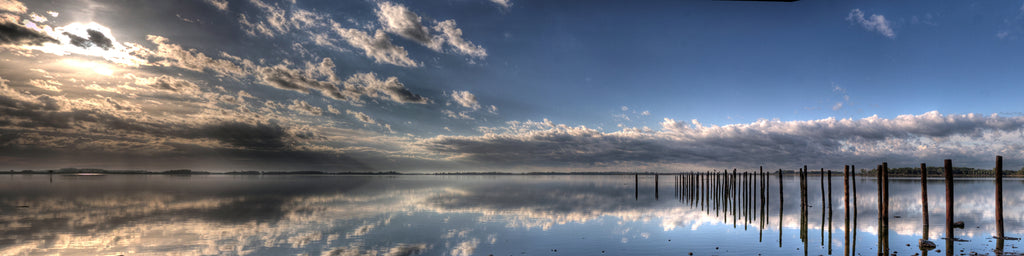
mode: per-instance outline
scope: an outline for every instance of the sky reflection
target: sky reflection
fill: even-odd
[[[829,237],[828,206],[821,204],[821,185],[813,175],[808,184],[808,249],[798,237],[800,228],[799,189],[795,177],[785,177],[783,216],[779,216],[777,179],[771,178],[767,207],[761,210],[759,200],[750,206],[749,217],[705,209],[673,196],[672,176],[662,175],[659,199],[654,198],[653,177],[640,177],[639,198],[634,198],[633,176],[243,176],[106,176],[96,177],[54,176],[51,184],[47,175],[12,175],[0,180],[0,235],[0,255],[45,254],[90,255],[103,254],[214,254],[259,255],[301,254],[316,255],[498,255],[560,252],[567,254],[628,253],[675,254],[679,252],[792,254],[803,249],[826,255],[830,244],[833,254],[843,253],[845,225],[841,176],[833,177],[831,233]],[[968,226],[954,234],[971,242],[956,243],[957,249],[991,253],[995,229],[991,180],[965,179],[956,183],[956,216]],[[891,182],[891,211],[890,240],[895,251],[914,253],[921,234],[920,183],[914,179],[898,179]],[[877,247],[878,227],[874,179],[860,178],[858,182],[857,215],[857,252],[873,252]],[[1024,180],[1008,179],[1004,185],[1007,234],[1017,238],[1024,232],[1023,200]],[[943,248],[944,199],[941,179],[929,182],[930,238]],[[1008,241],[1007,252],[1020,242]]]

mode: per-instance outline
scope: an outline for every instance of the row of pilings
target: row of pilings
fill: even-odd
[[[762,166],[757,172],[740,172],[736,169],[731,170],[680,173],[670,174],[654,174],[656,200],[660,199],[659,186],[659,177],[665,175],[673,176],[673,197],[691,207],[698,208],[706,214],[724,218],[722,223],[728,223],[730,216],[734,228],[738,228],[741,220],[744,230],[754,221],[758,221],[759,241],[763,241],[763,231],[769,220],[772,192],[770,176],[777,176],[779,247],[782,247],[783,216],[785,211],[783,191],[784,187],[782,168],[774,173],[764,171]],[[878,255],[889,255],[890,250],[888,237],[890,214],[889,171],[887,162],[876,166],[876,175],[878,203]],[[856,254],[856,232],[850,235],[851,219],[855,231],[857,224],[857,191],[855,169],[854,165],[845,165],[843,172],[843,201],[845,212],[845,255]],[[954,228],[963,228],[963,222],[954,222],[954,182],[952,160],[945,159],[943,173],[945,188],[945,249],[948,254],[953,252]],[[825,233],[828,229],[828,240],[831,241],[833,228],[832,223],[832,170],[821,169],[819,174],[821,195],[822,221],[821,236],[822,246],[826,245]],[[1017,239],[1005,237],[1002,201],[1002,156],[996,156],[995,175],[995,215],[997,245],[995,251],[1000,254],[1003,250],[1004,239]],[[800,238],[804,245],[803,253],[807,254],[809,212],[808,183],[809,172],[806,165],[798,171],[800,194]],[[926,164],[921,163],[921,198],[923,234],[919,246],[924,254],[935,246],[930,240],[927,186],[928,173]],[[639,201],[639,172],[634,175],[635,199]],[[832,255],[832,244],[828,243],[828,254]]]

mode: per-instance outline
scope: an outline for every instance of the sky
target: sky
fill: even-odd
[[[943,159],[953,159],[955,165],[991,169],[996,155],[1004,155],[1006,170],[1024,167],[1024,86],[1019,71],[1024,65],[1024,1],[968,1],[904,3],[885,1],[804,1],[792,3],[728,1],[558,1],[492,0],[406,1],[361,0],[50,1],[0,0],[0,169],[36,169],[74,167],[163,170],[185,168],[208,171],[264,170],[269,171],[684,171],[718,169],[795,169],[801,166],[839,170],[849,163],[865,169],[887,161],[891,166],[941,165]]]

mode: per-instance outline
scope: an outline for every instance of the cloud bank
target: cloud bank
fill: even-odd
[[[1024,158],[1024,141],[1020,136],[1024,131],[1024,117],[1005,117],[996,115],[952,114],[944,115],[935,111],[917,115],[903,115],[890,119],[874,116],[857,120],[831,118],[806,121],[763,120],[751,123],[720,126],[705,126],[694,120],[688,123],[667,119],[661,123],[661,130],[629,128],[614,132],[605,132],[583,126],[570,126],[547,121],[510,122],[508,127],[484,127],[480,136],[439,136],[423,141],[423,145],[432,150],[449,154],[459,160],[491,165],[594,166],[621,164],[691,164],[708,167],[743,166],[748,168],[763,165],[785,168],[808,164],[834,167],[849,163],[862,164],[885,161],[911,166],[922,161],[935,162],[947,158],[952,158],[963,164],[985,164],[997,154],[1017,158]]]

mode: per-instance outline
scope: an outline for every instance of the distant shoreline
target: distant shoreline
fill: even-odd
[[[705,174],[708,172],[675,172],[671,173],[663,172],[525,172],[521,173],[511,172],[441,172],[405,173],[394,171],[366,172],[286,171],[242,171],[220,172],[194,171],[187,169],[181,169],[162,171],[132,170],[112,170],[89,168],[64,168],[56,170],[42,170],[0,171],[0,175],[4,174],[11,175],[146,175],[237,175],[249,176],[270,175],[407,175],[478,176],[493,175],[497,176],[526,175],[534,175],[538,176],[549,175],[640,175],[648,176],[655,175],[673,175],[695,173]],[[985,170],[958,167],[953,170],[955,177],[994,177],[992,170]],[[909,168],[890,169],[889,177],[920,177],[920,171],[914,171]],[[856,173],[851,172],[852,176],[869,177],[875,177],[878,173],[874,170],[862,170]],[[1024,170],[1019,171],[1003,171],[1003,177],[1024,177]],[[929,177],[944,177],[942,172],[929,168]],[[782,170],[781,175],[797,175],[797,171],[789,170]],[[813,176],[825,175],[825,172],[812,171],[807,174]],[[771,171],[764,174],[779,175],[780,171]],[[844,174],[833,171],[832,174],[838,177]]]

